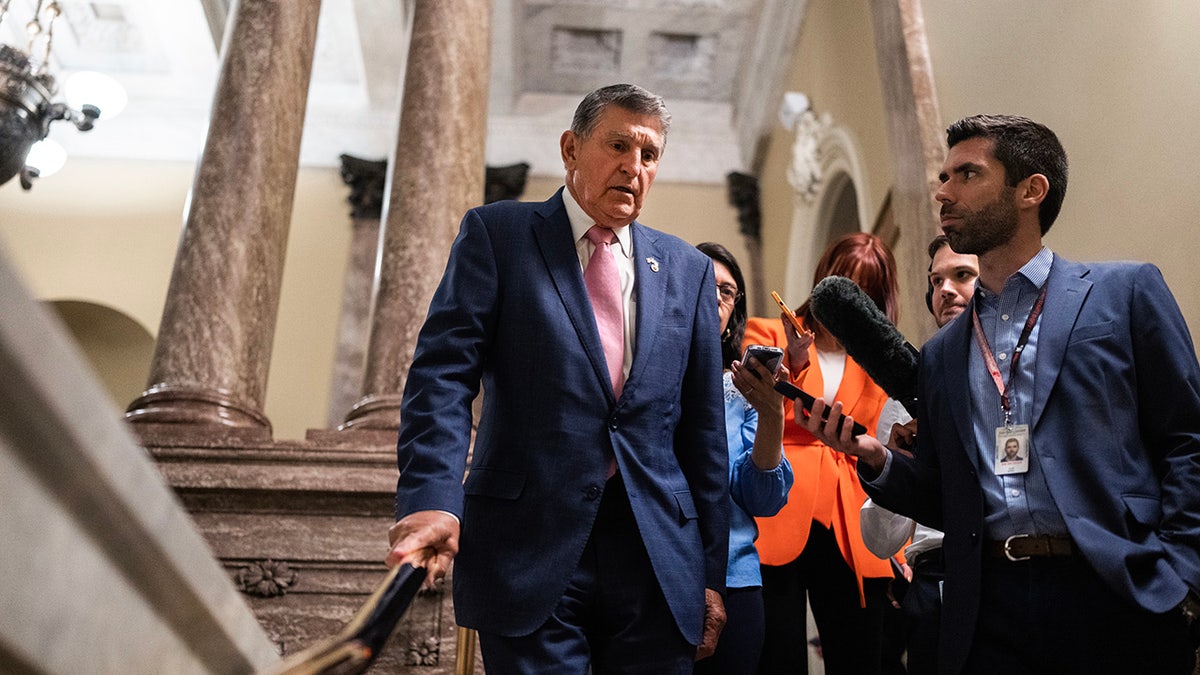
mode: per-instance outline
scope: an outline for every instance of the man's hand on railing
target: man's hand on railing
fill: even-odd
[[[390,566],[406,563],[427,570],[426,586],[431,586],[444,577],[458,548],[460,528],[458,519],[451,514],[443,511],[428,510],[411,513],[394,524],[389,530],[390,551],[384,561]]]

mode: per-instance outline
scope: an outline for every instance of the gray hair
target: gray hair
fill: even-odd
[[[610,104],[634,113],[655,117],[659,120],[664,141],[671,122],[671,116],[662,97],[634,84],[614,84],[597,89],[588,94],[577,107],[571,126],[571,131],[580,138],[587,138],[595,128],[600,117]]]

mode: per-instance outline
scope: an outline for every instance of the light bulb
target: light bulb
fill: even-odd
[[[63,86],[64,95],[69,106],[77,111],[85,104],[95,105],[100,111],[100,119],[109,120],[119,114],[125,107],[128,101],[128,96],[123,86],[109,75],[95,71],[79,71],[69,75]]]
[[[32,145],[26,159],[26,165],[37,169],[39,178],[45,178],[59,171],[65,164],[67,157],[66,151],[62,145],[52,139],[44,139]]]

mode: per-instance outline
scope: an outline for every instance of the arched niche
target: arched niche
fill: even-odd
[[[125,405],[139,396],[145,390],[155,345],[153,336],[148,330],[131,317],[109,306],[78,300],[51,300],[44,303],[55,311],[85,356],[96,375],[113,400],[114,407],[123,410]]]
[[[786,298],[793,306],[801,304],[811,291],[813,271],[823,251],[832,240],[844,234],[868,230],[873,218],[867,196],[869,192],[858,146],[849,131],[833,124],[827,116],[817,117],[808,111],[806,120],[797,126],[797,139],[793,149],[793,158],[788,170],[789,181],[794,189],[794,206],[787,263]]]

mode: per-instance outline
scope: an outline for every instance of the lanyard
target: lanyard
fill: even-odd
[[[1009,393],[1015,382],[1016,370],[1020,356],[1042,311],[1046,295],[1047,284],[1043,284],[1040,294],[1029,315],[1013,352],[1010,362],[1008,385],[1005,384],[1003,378],[981,325],[978,312],[978,304],[974,304],[973,321],[975,340],[990,374],[999,392],[1006,426],[1011,426],[1011,403]]]

